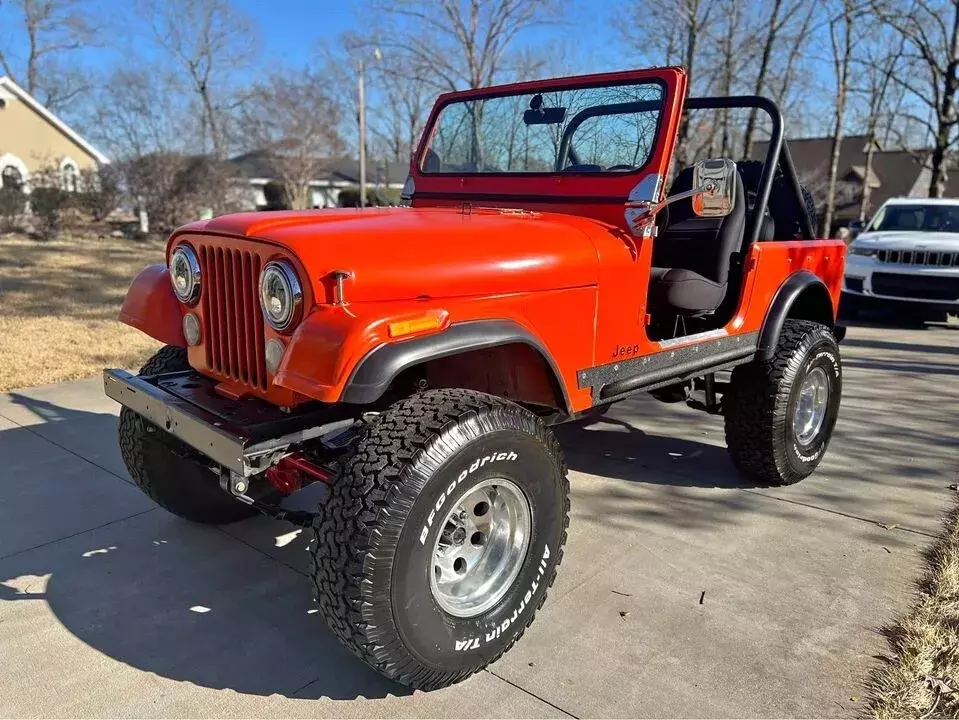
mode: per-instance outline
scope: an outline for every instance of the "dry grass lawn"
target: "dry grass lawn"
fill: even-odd
[[[19,234],[0,234],[0,391],[74,379],[99,373],[106,366],[136,368],[159,347],[158,343],[137,330],[118,323],[116,316],[130,282],[143,267],[163,260],[164,243],[157,240],[138,242],[125,238],[86,236],[67,236],[51,241],[38,241]]]
[[[892,718],[959,717],[959,502],[947,519],[941,536],[927,553],[925,576],[920,580],[918,598],[911,611],[895,626],[887,630],[892,653],[872,675],[869,682],[871,715],[878,718]]]

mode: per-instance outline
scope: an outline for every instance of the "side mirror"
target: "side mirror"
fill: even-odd
[[[849,223],[848,229],[850,233],[851,240],[861,234],[865,226],[864,221],[860,220],[855,220]]]
[[[693,169],[693,188],[700,190],[692,199],[693,210],[698,216],[711,218],[724,217],[731,213],[736,201],[736,163],[728,159],[707,159],[696,163]]]
[[[736,177],[737,172],[736,163],[728,159],[709,159],[698,162],[693,168],[693,176],[692,189],[670,196],[658,203],[644,199],[628,200],[625,205],[626,209],[625,219],[633,235],[640,237],[655,235],[655,224],[654,219],[657,213],[672,203],[689,198],[695,214],[702,217],[716,218],[725,217],[731,213],[736,203],[737,182]]]

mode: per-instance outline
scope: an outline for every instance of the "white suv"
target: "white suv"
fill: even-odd
[[[920,199],[905,198],[890,200],[883,204],[865,229],[849,246],[843,289],[843,311],[850,315],[871,306],[910,315],[917,319],[932,321],[944,321],[947,313],[959,314],[959,199]]]

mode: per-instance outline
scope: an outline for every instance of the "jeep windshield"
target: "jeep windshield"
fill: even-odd
[[[868,227],[867,232],[909,231],[924,232],[959,232],[959,204],[948,204],[932,203],[926,204],[904,203],[886,205],[881,208]]]
[[[658,82],[639,83],[518,93],[455,100],[443,106],[437,119],[427,148],[421,159],[421,170],[428,174],[481,174],[620,173],[639,170],[648,162],[656,143],[658,128],[663,109],[664,89]]]

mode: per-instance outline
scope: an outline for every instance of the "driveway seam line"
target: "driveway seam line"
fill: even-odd
[[[573,714],[561,707],[514,682],[486,667],[486,672],[524,693],[557,710],[569,717],[575,720],[579,720],[578,716]]]
[[[43,435],[35,430],[30,426],[22,425],[15,420],[1,413],[0,416],[13,423],[18,427],[55,446],[93,466],[98,468],[122,481],[126,485],[132,485],[130,481],[112,470],[101,465],[95,462],[73,450]]]
[[[0,562],[14,557],[20,554],[48,546],[66,540],[74,538],[92,531],[98,530],[116,523],[125,521],[158,510],[158,507],[152,507],[145,510],[120,518],[115,519],[94,527],[86,529],[58,538],[47,541],[31,547],[21,549],[7,555],[0,556]]]
[[[875,525],[881,528],[906,532],[934,539],[936,535],[900,525],[893,527],[883,527],[890,524],[875,520],[847,513],[818,506],[813,504],[766,494],[760,491],[746,488],[744,491],[754,495],[769,499],[796,505],[823,512],[836,515]]]

